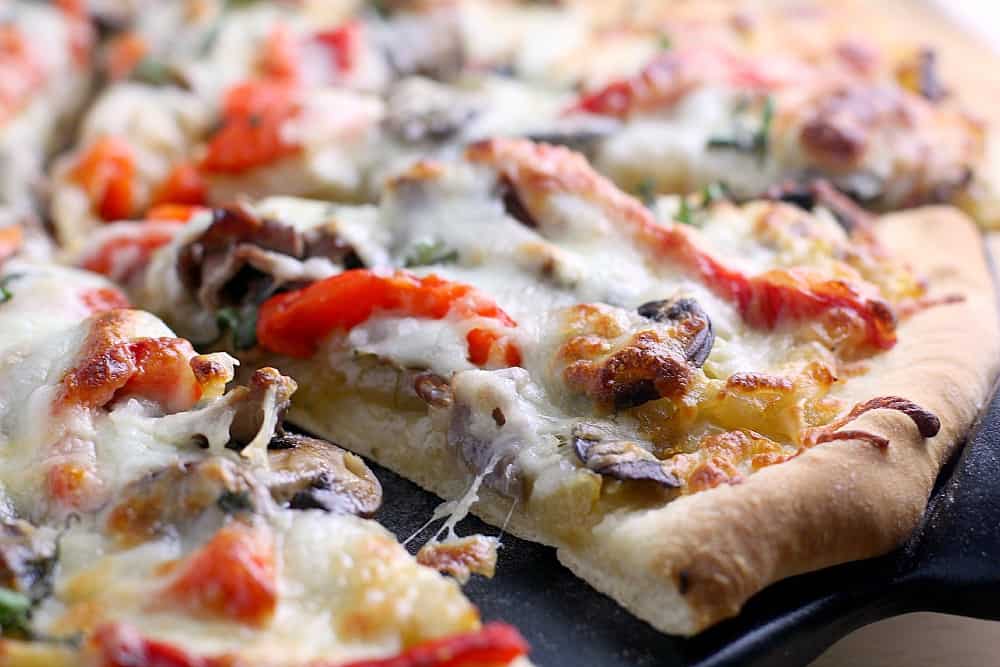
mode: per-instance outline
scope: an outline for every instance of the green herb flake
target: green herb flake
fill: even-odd
[[[449,247],[440,241],[422,241],[413,245],[410,252],[405,259],[404,264],[407,267],[427,266],[427,265],[451,263],[457,262],[459,258],[458,251]]]
[[[27,635],[29,631],[29,620],[32,601],[25,595],[8,588],[0,587],[0,628],[4,635],[17,634]]]
[[[252,348],[257,344],[256,329],[258,314],[258,306],[251,304],[247,304],[239,307],[228,307],[220,309],[216,312],[216,320],[218,326],[223,332],[228,330],[231,334],[234,347],[238,350],[244,350]]]
[[[637,195],[647,207],[652,207],[655,202],[656,194],[656,189],[654,181],[648,177],[639,182],[636,188]]]
[[[692,225],[694,224],[693,215],[693,211],[686,197],[682,196],[680,199],[680,204],[676,219],[683,224]]]
[[[657,44],[660,50],[670,50],[673,45],[671,37],[668,32],[662,31],[658,35],[657,40]]]
[[[0,279],[0,303],[5,303],[13,298],[13,293],[9,288],[10,283],[17,279],[21,278],[24,274],[11,274]]]
[[[173,83],[176,79],[171,68],[161,61],[150,57],[145,57],[136,65],[131,74],[131,79],[138,82],[156,86],[161,86]]]
[[[734,128],[730,134],[721,136],[717,135],[709,138],[706,145],[708,149],[729,149],[755,154],[759,163],[763,163],[768,153],[770,146],[770,137],[775,111],[775,105],[772,97],[769,95],[764,98],[760,120],[757,129],[751,134],[734,123]],[[741,113],[738,106],[735,112],[737,116]]]
[[[244,491],[232,491],[226,490],[217,498],[217,505],[225,514],[236,514],[244,512],[252,512],[255,508],[248,492]]]
[[[729,198],[728,186],[721,182],[714,182],[707,185],[703,188],[701,193],[702,197],[701,207],[706,208],[719,201],[723,201]]]

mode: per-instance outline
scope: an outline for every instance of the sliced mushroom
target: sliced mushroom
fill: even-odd
[[[283,416],[290,403],[290,398],[297,388],[295,381],[270,366],[256,370],[248,383],[248,391],[239,403],[230,430],[232,442],[240,446],[249,444],[258,436],[268,420],[270,407],[268,399],[269,390],[274,387],[274,404],[276,429],[280,435]],[[271,439],[274,433],[268,433],[263,436]]]
[[[321,279],[334,272],[331,266],[302,261],[309,258],[323,257],[343,266],[354,265],[360,261],[353,248],[333,233],[321,228],[304,234],[291,225],[257,217],[247,206],[237,205],[213,210],[213,222],[200,236],[183,247],[178,253],[177,268],[182,282],[203,307],[214,310],[222,306],[259,302],[271,294],[277,286]]]
[[[417,17],[400,16],[393,18],[377,36],[388,61],[397,75],[401,77],[416,75],[424,76],[437,80],[451,80],[463,70],[466,58],[460,27],[454,17],[447,12]]]
[[[455,404],[453,408],[447,436],[448,443],[456,449],[462,461],[475,475],[484,475],[483,484],[501,494],[508,497],[520,497],[523,487],[520,467],[513,452],[497,452],[493,442],[482,439],[471,432],[472,411],[466,404]],[[491,415],[490,421],[496,423]]]
[[[426,79],[412,78],[401,81],[394,86],[387,98],[387,108],[384,124],[386,129],[400,140],[407,143],[416,143],[425,141],[440,142],[456,136],[480,111],[479,107],[468,95]]]
[[[300,435],[287,433],[272,441],[268,455],[269,471],[259,473],[259,477],[268,488],[276,502],[298,509],[320,508],[330,512],[371,516],[381,504],[382,490],[379,481],[361,458],[325,441]]]
[[[240,466],[227,458],[219,456],[196,462],[191,462],[163,469],[127,485],[109,514],[106,522],[107,530],[127,545],[142,542],[176,526],[190,522],[214,507],[228,513],[257,510],[266,502],[265,490]]]
[[[696,367],[701,367],[709,356],[713,347],[715,338],[712,323],[708,315],[694,298],[680,298],[648,302],[639,306],[637,310],[640,315],[658,322],[675,324],[679,328],[686,360]]]
[[[57,556],[57,546],[54,532],[39,528],[23,520],[11,519],[0,522],[0,586],[23,593],[34,599],[44,596],[50,585],[50,578]]]
[[[610,136],[620,129],[620,122],[612,118],[600,116],[576,116],[558,119],[550,128],[527,134],[527,138],[537,142],[567,146],[576,151],[588,154],[594,150],[602,140]]]
[[[589,469],[602,475],[625,481],[634,480],[649,481],[666,488],[679,488],[683,483],[665,465],[650,452],[635,441],[617,438],[593,424],[582,423],[574,426],[572,433],[572,443],[578,457]]]

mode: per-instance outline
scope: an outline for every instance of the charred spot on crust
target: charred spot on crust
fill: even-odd
[[[690,591],[692,583],[692,578],[690,572],[686,569],[682,569],[677,572],[677,583],[678,591],[681,595],[685,595]]]
[[[660,322],[678,324],[681,331],[686,360],[695,367],[701,367],[710,355],[715,339],[712,323],[708,315],[694,298],[681,298],[649,302],[640,305],[637,310],[641,316]]]

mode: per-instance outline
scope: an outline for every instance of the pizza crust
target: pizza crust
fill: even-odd
[[[963,293],[965,302],[934,307],[915,315],[900,326],[900,343],[890,352],[870,360],[870,372],[845,384],[838,395],[848,405],[879,395],[902,395],[935,413],[942,421],[941,433],[925,442],[907,417],[887,410],[867,414],[854,425],[889,437],[892,445],[884,451],[857,440],[823,444],[786,463],[766,468],[737,483],[682,497],[656,510],[624,511],[605,517],[585,543],[566,545],[515,506],[507,529],[520,537],[557,547],[559,559],[576,574],[663,632],[690,635],[737,613],[749,597],[776,580],[839,563],[883,554],[901,543],[918,524],[939,468],[957,446],[988,397],[1000,358],[1000,342],[992,281],[981,240],[972,222],[952,208],[933,207],[887,216],[879,226],[880,236],[899,256],[923,267],[937,295]],[[370,401],[357,392],[341,391],[333,399],[321,383],[305,382],[289,415],[290,421],[371,458],[446,499],[460,498],[466,491],[469,477],[444,439],[445,428],[419,409],[407,410]],[[510,512],[510,501],[484,488],[471,512],[494,524],[501,525]],[[291,368],[285,370],[304,380],[317,375]]]
[[[906,416],[884,411],[865,415],[855,426],[887,436],[892,443],[886,451],[855,441],[823,444],[792,460],[760,471],[741,483],[687,496],[654,511],[607,517],[595,530],[592,542],[577,549],[560,551],[560,559],[576,573],[661,630],[689,635],[736,613],[750,596],[778,579],[844,562],[883,554],[901,543],[918,524],[940,466],[952,454],[989,396],[1000,358],[994,293],[981,242],[971,222],[950,208],[935,207],[887,216],[879,227],[880,236],[904,259],[921,263],[938,294],[957,292],[967,295],[965,302],[928,309],[901,325],[898,347],[872,361],[870,373],[849,382],[839,396],[854,403],[879,395],[901,395],[934,412],[942,421],[941,433],[925,442]],[[682,594],[687,619],[664,603]]]

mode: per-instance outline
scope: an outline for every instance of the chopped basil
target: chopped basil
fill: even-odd
[[[449,247],[440,241],[422,241],[413,245],[410,252],[405,259],[404,264],[407,267],[423,266],[436,264],[453,263],[459,260],[459,256],[458,251]]]
[[[238,350],[245,350],[253,347],[257,344],[256,333],[256,328],[258,316],[258,307],[253,304],[247,304],[239,307],[228,307],[220,309],[216,312],[216,318],[219,328],[224,332],[228,330],[231,334],[234,347]]]
[[[763,102],[760,121],[756,129],[750,132],[734,122],[734,127],[730,134],[722,136],[717,135],[709,138],[707,144],[707,149],[727,149],[750,153],[757,156],[758,162],[762,163],[766,157],[770,147],[770,136],[775,111],[773,99],[769,94]],[[740,107],[736,107],[736,114],[741,113]]]
[[[657,42],[660,49],[663,50],[667,50],[671,49],[673,45],[672,40],[669,34],[665,31],[661,31],[658,36]]]
[[[235,514],[243,512],[251,512],[255,509],[252,500],[246,491],[235,492],[226,490],[217,498],[217,505],[225,514]]]
[[[29,597],[8,588],[0,587],[0,629],[4,635],[17,634],[29,634],[28,624],[32,603]]]
[[[13,293],[9,287],[10,283],[19,278],[24,274],[10,274],[1,279],[0,280],[0,303],[4,303],[13,298]]]

